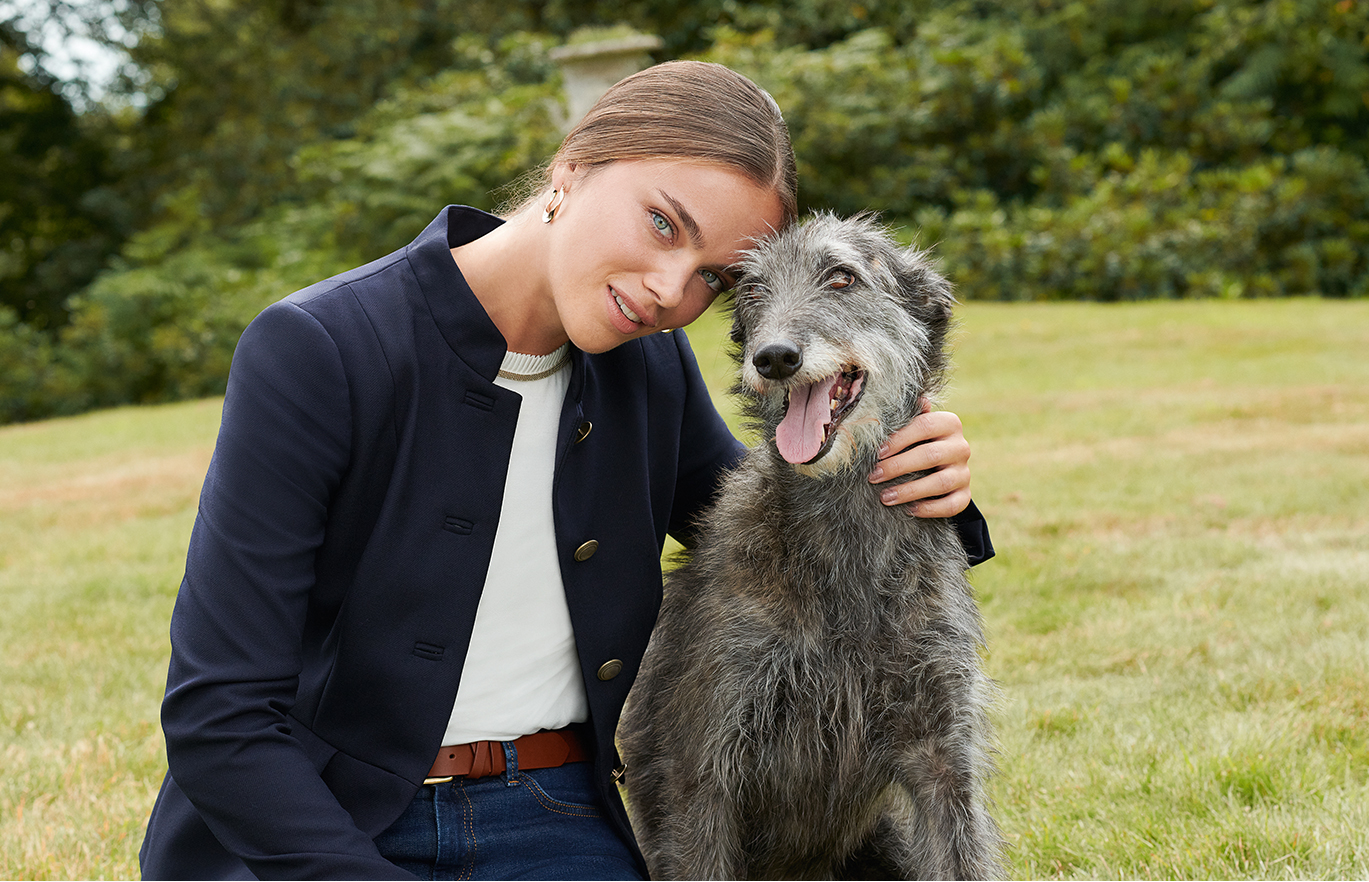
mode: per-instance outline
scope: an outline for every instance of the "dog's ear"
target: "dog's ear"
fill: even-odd
[[[941,351],[950,328],[955,300],[950,283],[936,271],[929,253],[913,246],[901,251],[897,265],[897,275],[905,306],[928,330],[931,343],[936,351]]]
[[[745,339],[744,329],[742,323],[742,310],[738,309],[739,304],[737,298],[746,290],[740,283],[735,289],[726,306],[731,318],[730,332],[729,336],[732,344],[739,347],[744,343]]]
[[[741,322],[740,316],[734,312],[729,336],[732,343],[740,347],[744,343],[745,337]]]

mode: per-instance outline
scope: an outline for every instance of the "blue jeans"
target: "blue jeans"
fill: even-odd
[[[398,820],[375,839],[383,857],[422,879],[645,879],[631,852],[615,831],[593,780],[591,762],[577,762],[550,769],[518,770],[512,743],[505,743],[507,769],[503,774],[475,779],[457,778],[448,783],[425,785]]]

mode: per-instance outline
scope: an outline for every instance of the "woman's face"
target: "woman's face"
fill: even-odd
[[[778,195],[725,165],[694,160],[654,159],[615,162],[587,172],[557,167],[552,182],[564,190],[565,197],[549,229],[549,285],[560,320],[572,343],[586,352],[606,352],[629,339],[684,326],[698,318],[720,292],[731,287],[736,280],[734,267],[751,241],[779,227],[784,217]]]

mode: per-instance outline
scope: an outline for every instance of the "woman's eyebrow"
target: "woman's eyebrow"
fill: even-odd
[[[658,190],[659,195],[669,204],[676,214],[696,247],[701,249],[706,248],[701,230],[698,224],[686,208],[677,200],[666,192]]]

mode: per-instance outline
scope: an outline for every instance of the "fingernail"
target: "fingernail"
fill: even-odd
[[[890,448],[887,443],[880,446],[877,451],[877,456],[881,458],[885,457],[889,452]]]
[[[887,505],[893,504],[897,499],[897,492],[891,488],[881,493],[881,501]]]
[[[869,475],[869,480],[872,482],[879,482],[884,476],[884,471],[882,467],[877,465]]]

